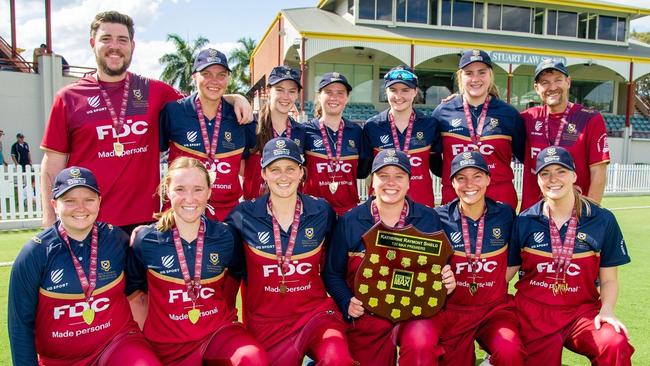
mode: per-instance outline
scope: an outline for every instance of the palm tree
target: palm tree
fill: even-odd
[[[190,44],[190,42],[183,40],[178,34],[168,34],[167,41],[172,41],[176,49],[175,53],[168,53],[159,58],[159,63],[165,66],[160,76],[161,80],[175,87],[182,92],[189,95],[195,88],[192,82],[191,71],[194,59],[203,46],[209,43],[209,40],[200,36]]]
[[[233,93],[245,93],[250,87],[250,81],[249,66],[252,53],[256,46],[256,41],[248,37],[244,37],[237,40],[238,47],[231,52],[229,59],[229,63],[231,67],[232,73],[228,88],[228,92]]]

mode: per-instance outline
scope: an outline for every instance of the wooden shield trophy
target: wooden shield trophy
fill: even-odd
[[[423,233],[410,225],[401,229],[389,228],[381,222],[374,226],[363,235],[366,252],[363,260],[355,275],[354,282],[354,296],[363,302],[363,306],[367,311],[393,322],[398,322],[410,319],[431,317],[440,310],[446,299],[446,289],[442,282],[442,267],[448,262],[453,250],[443,230],[433,233]]]

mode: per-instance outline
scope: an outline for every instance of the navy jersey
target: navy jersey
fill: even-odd
[[[327,253],[323,277],[328,291],[336,302],[339,308],[349,321],[351,318],[347,316],[350,299],[354,296],[353,291],[354,276],[365,255],[365,247],[362,237],[375,223],[370,209],[372,200],[369,200],[349,211],[340,218],[335,230]],[[431,208],[408,199],[409,209],[405,221],[405,225],[412,225],[422,232],[429,233],[441,230],[442,225],[437,213]]]
[[[267,210],[269,195],[265,194],[256,200],[243,202],[234,209],[226,221],[237,229],[243,241],[246,263],[246,277],[243,290],[242,301],[244,305],[243,314],[245,324],[254,337],[267,349],[281,341],[303,327],[319,311],[336,311],[336,306],[328,296],[320,275],[325,247],[335,223],[335,213],[324,200],[299,193],[303,206],[294,249],[285,278],[287,293],[280,293],[279,286],[282,280],[276,255],[272,219]],[[282,252],[286,253],[290,233],[280,229]]]
[[[248,152],[246,160],[243,177],[243,196],[244,200],[250,200],[259,197],[263,192],[263,186],[264,182],[261,173],[261,152]],[[305,125],[299,123],[289,116],[288,118],[291,125],[291,138],[297,145],[302,152],[304,148],[305,135],[306,131]],[[252,145],[255,146],[257,140],[256,129],[246,128],[247,137],[247,141],[252,141]],[[288,137],[286,128],[279,137]]]
[[[471,306],[492,304],[504,300],[508,290],[506,279],[508,248],[512,226],[515,215],[514,210],[509,206],[486,198],[487,210],[484,223],[484,232],[481,256],[476,273],[476,283],[479,289],[474,296],[469,293],[469,286],[474,278],[469,266],[465,251],[458,199],[435,209],[439,216],[446,233],[455,252],[451,258],[451,265],[457,284],[457,289],[448,297],[447,305],[467,305]],[[471,253],[475,254],[478,222],[467,217],[471,246]]]
[[[239,172],[241,160],[246,158],[249,150],[256,142],[247,138],[251,133],[246,130],[256,131],[256,122],[245,125],[239,125],[233,107],[221,98],[222,117],[220,126],[216,156],[218,160],[209,165],[195,104],[196,93],[189,96],[174,102],[168,103],[162,111],[160,117],[160,147],[161,151],[169,150],[169,163],[180,156],[193,157],[203,162],[210,172],[216,172],[216,180],[212,185],[212,192],[209,203],[214,209],[231,208],[236,205],[242,194],[241,185],[239,179]],[[215,125],[215,118],[206,121],[207,133],[211,144]]]
[[[517,205],[517,197],[513,182],[513,172],[511,168],[511,163],[513,154],[519,161],[524,162],[525,132],[523,120],[517,110],[506,102],[494,97],[490,100],[481,138],[477,147],[471,140],[469,130],[464,112],[462,96],[456,96],[453,100],[441,104],[434,110],[432,117],[440,128],[441,138],[434,147],[435,151],[443,154],[442,184],[442,202],[447,203],[457,197],[449,179],[452,159],[457,155],[473,149],[479,151],[485,159],[490,170],[491,182],[486,194],[490,198],[507,203],[515,209]],[[470,113],[473,125],[476,130],[482,107],[475,114]]]
[[[201,313],[199,320],[194,324],[190,321],[187,312],[194,306],[187,293],[173,239],[172,231],[159,232],[152,224],[138,233],[133,245],[134,259],[130,265],[136,275],[128,292],[143,290],[149,294],[149,307],[144,326],[145,337],[153,343],[175,344],[200,340],[210,335],[225,323],[237,320],[236,310],[227,305],[223,293],[224,277],[227,270],[239,271],[242,267],[241,248],[237,246],[233,232],[226,224],[213,221],[202,217],[206,224],[201,273],[201,287],[195,306]],[[189,243],[181,239],[189,274],[193,279],[196,254],[196,239]],[[160,356],[164,359],[170,356]]]
[[[409,192],[409,196],[416,202],[433,207],[434,203],[433,184],[430,168],[431,150],[440,137],[438,124],[433,120],[415,109],[416,114],[411,137],[408,154],[410,159],[412,173]],[[402,132],[397,130],[400,147],[395,147],[388,117],[388,109],[368,119],[363,128],[363,141],[361,159],[367,159],[371,161],[378,152],[384,149],[403,149],[405,140],[406,129]]]
[[[539,202],[522,213],[517,217],[511,239],[511,247],[509,253],[509,266],[520,266],[520,278],[516,285],[517,295],[533,299],[538,302],[551,305],[567,305],[572,306],[596,302],[599,298],[597,283],[600,268],[619,266],[631,261],[619,226],[613,214],[609,211],[594,204],[589,203],[590,211],[584,203],[582,215],[578,223],[573,257],[570,265],[566,272],[565,280],[568,288],[565,293],[554,294],[553,288],[556,276],[553,262],[548,219],[543,213],[543,200]],[[563,242],[569,224],[565,223],[559,231]]]
[[[304,192],[318,197],[322,197],[330,203],[339,216],[357,205],[359,201],[357,186],[357,182],[359,163],[359,154],[362,149],[362,131],[361,127],[348,121],[344,121],[343,135],[341,153],[341,160],[334,165],[334,172],[331,168],[320,129],[320,123],[318,119],[314,119],[306,125],[305,152],[307,175]],[[336,155],[338,133],[325,126],[329,141],[332,157]],[[329,184],[334,181],[338,183],[338,189],[333,193],[329,190]]]
[[[46,365],[48,360],[76,364],[91,364],[97,360],[103,350],[118,333],[126,327],[135,325],[125,293],[125,267],[128,244],[128,237],[120,228],[98,222],[98,247],[96,287],[87,303],[68,248],[59,235],[57,228],[60,222],[56,223],[34,237],[26,244],[18,255],[12,267],[9,289],[8,319],[13,365],[37,365],[37,352]],[[88,277],[92,233],[81,242],[69,238],[72,249]],[[82,317],[82,312],[89,307],[95,311],[95,318],[88,324]]]

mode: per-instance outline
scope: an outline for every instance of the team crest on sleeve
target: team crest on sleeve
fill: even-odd
[[[297,146],[300,146],[301,141],[299,141],[301,140],[297,138],[293,140],[295,141],[293,142],[295,142]]]
[[[312,239],[314,235],[314,231],[313,227],[308,227],[310,228],[305,228],[305,237],[308,239]]]
[[[103,260],[100,262],[100,266],[102,270],[106,272],[110,271],[111,267],[110,260]]]
[[[42,242],[42,241],[39,237],[35,236],[33,236],[32,238],[33,239],[31,240],[37,244],[41,244]]]
[[[567,132],[573,134],[575,134],[577,131],[576,124],[572,123],[568,123],[570,124],[567,124]]]
[[[356,146],[355,141],[351,139],[347,141],[349,142],[348,143],[351,148],[355,148]],[[322,141],[321,142],[322,144]]]
[[[419,140],[422,140],[424,137],[424,133],[422,131],[418,131],[416,134],[416,138]]]
[[[133,90],[133,94],[134,98],[138,101],[141,101],[143,96],[142,95],[142,91],[139,89],[135,89]]]
[[[597,143],[597,147],[599,151],[605,153],[610,151],[608,140],[607,133],[603,133],[599,138]]]
[[[219,263],[219,254],[217,253],[210,253],[209,256],[209,260],[211,264],[216,265]]]
[[[501,228],[496,227],[492,229],[492,234],[495,239],[500,239],[502,234],[501,229]]]
[[[261,244],[268,244],[268,243],[270,239],[270,233],[268,232],[258,232],[258,240],[259,240]]]
[[[587,234],[583,232],[578,232],[576,236],[577,239],[581,241],[586,241],[587,237]]]
[[[490,125],[492,128],[496,128],[499,124],[499,120],[496,118],[490,118]]]

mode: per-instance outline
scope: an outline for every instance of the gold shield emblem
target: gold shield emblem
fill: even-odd
[[[100,262],[101,269],[105,271],[109,271],[111,268],[110,260],[104,260]]]
[[[232,140],[232,133],[229,131],[225,131],[224,133],[224,137],[226,141],[231,142]]]
[[[210,262],[214,265],[217,265],[219,262],[219,254],[217,253],[210,253],[209,258]]]
[[[490,118],[490,126],[493,128],[497,127],[499,123],[499,120],[495,118]]]
[[[276,148],[281,149],[282,149],[286,146],[286,142],[283,140],[277,140],[276,143]]]
[[[348,142],[350,147],[353,148],[355,148],[355,144],[356,145],[354,140],[349,140]]]
[[[310,227],[305,229],[305,237],[308,239],[312,239],[314,235],[314,229]]]
[[[140,89],[134,89],[133,91],[133,95],[135,98],[135,99],[139,101],[142,100],[142,93]]]
[[[418,140],[422,140],[424,137],[424,135],[422,131],[420,131],[416,133],[416,137]]]
[[[492,229],[492,234],[494,238],[499,239],[501,238],[501,229],[497,227],[496,227]]]
[[[567,126],[567,132],[572,133],[570,134],[575,134],[576,132],[576,125],[572,123],[569,123]]]
[[[577,237],[578,240],[585,241],[587,237],[586,233],[582,232],[579,232],[576,237]]]

